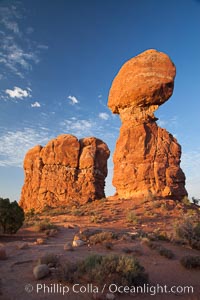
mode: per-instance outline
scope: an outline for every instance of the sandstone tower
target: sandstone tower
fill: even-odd
[[[181,148],[174,137],[164,129],[158,127],[154,113],[157,108],[170,98],[173,92],[174,80],[176,73],[176,69],[169,57],[165,54],[152,49],[144,52],[126,62],[122,67],[113,81],[109,95],[108,106],[114,114],[119,114],[122,122],[120,133],[116,146],[113,159],[114,161],[114,171],[113,184],[116,188],[117,193],[119,197],[124,198],[137,197],[153,195],[160,197],[175,199],[182,199],[187,193],[185,186],[185,176],[180,167]]]

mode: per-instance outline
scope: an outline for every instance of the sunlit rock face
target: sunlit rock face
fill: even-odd
[[[164,129],[160,128],[156,122],[157,118],[154,115],[154,111],[161,105],[169,99],[173,92],[174,80],[176,73],[176,69],[174,64],[166,54],[150,49],[131,59],[124,64],[113,81],[109,94],[108,106],[113,113],[119,114],[122,122],[120,133],[116,146],[113,158],[114,164],[114,169],[113,184],[116,188],[117,193],[119,197],[124,198],[137,197],[153,195],[159,197],[181,199],[187,194],[185,187],[185,176],[180,167],[181,148],[176,139]]]
[[[66,134],[59,136],[51,141],[44,147],[40,146],[36,146],[28,151],[24,160],[25,180],[21,195],[20,204],[26,212],[32,208],[40,212],[45,206],[55,207],[64,206],[72,202],[77,202],[82,204],[96,199],[100,199],[105,196],[104,191],[105,179],[107,175],[107,162],[110,152],[106,144],[102,141],[94,137],[86,138],[79,140],[73,135]]]

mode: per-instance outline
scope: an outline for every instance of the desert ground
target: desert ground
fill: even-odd
[[[185,255],[199,255],[199,250],[194,249],[175,236],[176,227],[187,218],[199,221],[199,206],[184,204],[171,200],[158,200],[154,199],[141,201],[135,199],[127,200],[111,197],[83,205],[76,204],[63,208],[47,209],[42,213],[36,213],[26,218],[24,226],[14,235],[0,235],[0,245],[6,249],[7,258],[0,261],[0,300],[48,299],[128,299],[173,299],[196,300],[200,299],[200,269],[186,269],[181,265],[180,260]],[[67,282],[62,276],[58,275],[57,268],[53,265],[48,276],[37,281],[33,274],[33,269],[39,258],[50,253],[57,256],[62,266],[66,260],[74,262],[92,254],[116,254],[136,257],[147,273],[149,278],[149,285],[183,286],[193,286],[193,293],[159,293],[153,296],[149,294],[119,293],[111,293],[106,286],[104,293],[91,291],[81,292],[72,292],[73,283]],[[114,239],[92,244],[87,242],[79,247],[73,247],[72,251],[64,250],[64,244],[73,242],[74,236],[87,229],[91,230],[98,229],[104,232],[112,232],[118,236]],[[56,284],[69,287],[69,292],[64,295],[57,292],[45,293],[41,290],[37,293],[36,284],[45,284],[49,286]],[[46,230],[38,230],[38,224],[45,221],[55,227],[51,234]],[[173,255],[171,259],[161,255],[158,251],[159,247],[170,250]],[[86,286],[88,282],[80,284]],[[92,283],[95,285],[95,277]]]

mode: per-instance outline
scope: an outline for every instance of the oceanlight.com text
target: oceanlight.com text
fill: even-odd
[[[64,296],[70,293],[80,294],[84,294],[86,293],[91,294],[108,292],[114,294],[147,294],[153,296],[157,294],[174,294],[178,295],[185,294],[194,294],[194,286],[170,286],[157,284],[155,285],[145,284],[142,286],[125,286],[114,284],[105,284],[101,287],[91,283],[85,284],[81,284],[77,283],[72,285],[64,285],[56,283],[52,284],[39,283],[34,286],[31,284],[25,284],[25,292],[30,293],[34,292],[37,294],[58,294]]]

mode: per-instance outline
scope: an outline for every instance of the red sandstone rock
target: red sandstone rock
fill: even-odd
[[[156,109],[170,97],[173,91],[175,72],[175,67],[167,55],[153,50],[148,50],[132,59],[123,66],[114,80],[109,95],[108,105],[114,113],[119,113],[122,121],[122,125],[113,158],[114,162],[114,171],[113,184],[116,188],[118,196],[122,198],[139,197],[153,195],[160,197],[173,198],[180,199],[186,195],[185,184],[185,176],[180,167],[181,148],[174,137],[165,130],[157,126],[155,117],[153,113]]]
[[[80,140],[71,135],[61,135],[49,142],[43,149],[41,146],[36,146],[27,153],[24,160],[25,182],[22,190],[20,204],[23,208],[26,211],[32,208],[37,210],[41,210],[46,206],[54,207],[63,206],[72,201],[77,201],[81,203],[96,199],[99,199],[105,196],[104,192],[105,178],[107,175],[107,161],[110,152],[106,144],[102,141],[93,137]]]
[[[139,107],[146,107],[150,105],[160,105],[166,101],[173,93],[174,81],[176,70],[174,65],[170,59],[166,54],[157,51],[153,49],[150,49],[127,61],[122,67],[113,81],[109,94],[108,106],[112,111],[114,113],[120,113],[120,109]]]

